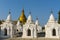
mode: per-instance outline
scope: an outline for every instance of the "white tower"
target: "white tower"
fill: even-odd
[[[33,21],[32,18],[31,14],[29,14],[27,21],[25,24],[24,26],[23,24],[23,34],[22,38],[36,38],[37,36],[36,30],[36,26]]]
[[[53,15],[52,12],[47,23],[45,26],[45,30],[46,34],[45,37],[48,38],[59,38],[58,32],[58,28],[59,28],[56,21],[55,20]]]
[[[1,37],[6,38],[13,37],[15,29],[14,26],[15,28],[15,26],[11,20],[11,12],[9,10],[9,13],[7,17],[6,21],[1,24]]]

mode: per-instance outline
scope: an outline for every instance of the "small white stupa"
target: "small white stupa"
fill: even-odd
[[[6,22],[12,21],[11,20],[11,12],[9,10],[9,15],[7,17]]]

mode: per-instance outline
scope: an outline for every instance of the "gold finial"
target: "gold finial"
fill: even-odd
[[[26,17],[24,13],[24,9],[23,9],[20,17],[19,18],[20,22],[23,24],[25,24],[26,20]]]

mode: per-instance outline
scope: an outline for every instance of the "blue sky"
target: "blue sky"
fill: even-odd
[[[30,11],[31,11],[31,14],[34,21],[35,21],[37,16],[39,19],[40,24],[42,25],[46,24],[51,13],[50,14],[51,8],[53,10],[53,14],[56,20],[57,17],[58,19],[58,12],[60,9],[60,0],[0,0],[0,20],[4,19],[5,20],[8,14],[10,8],[11,10],[10,9],[11,12],[12,20],[17,20],[18,18],[21,14],[22,9],[24,8],[26,17],[28,16]]]

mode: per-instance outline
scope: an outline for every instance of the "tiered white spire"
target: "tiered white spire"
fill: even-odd
[[[28,17],[27,22],[32,22],[32,20],[31,11]]]
[[[9,13],[7,17],[6,21],[11,21],[11,12],[9,10]]]
[[[53,15],[52,12],[48,21],[49,22],[55,22],[55,20]]]
[[[18,19],[17,26],[20,25],[20,21]]]
[[[40,25],[37,17],[36,20],[35,24],[37,25]]]

